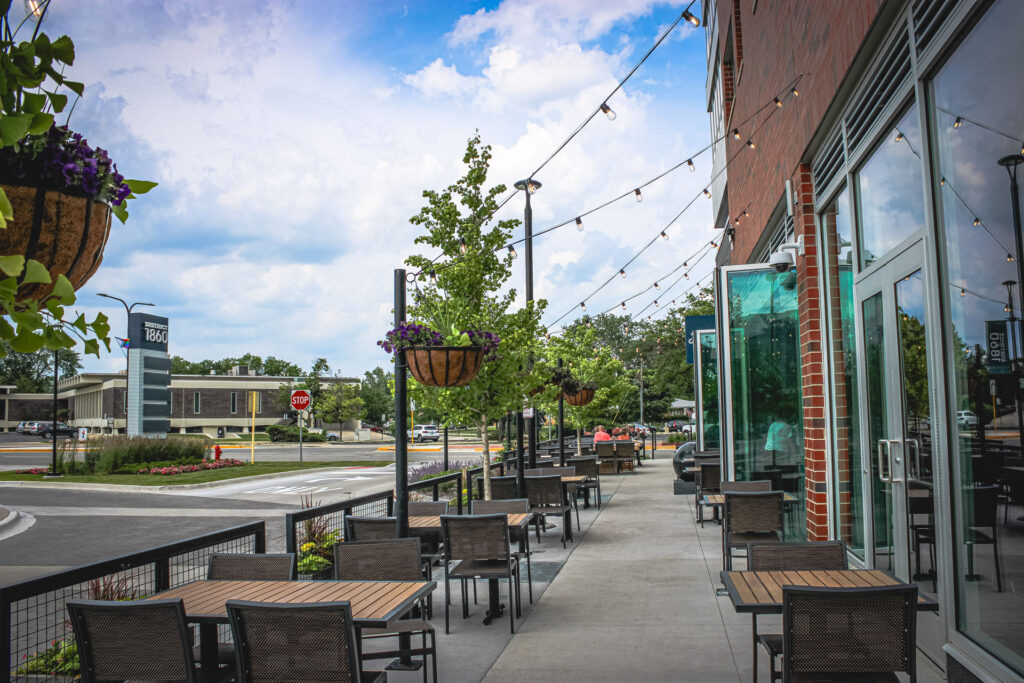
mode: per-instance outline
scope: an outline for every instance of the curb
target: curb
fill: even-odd
[[[299,469],[286,472],[272,473],[231,478],[217,481],[192,484],[142,486],[125,484],[107,484],[76,482],[72,483],[57,483],[26,481],[6,481],[0,482],[0,488],[11,486],[27,488],[119,492],[146,493],[169,493],[210,488],[236,482],[249,482],[267,479],[271,479],[306,471],[328,472],[333,471],[350,471],[370,468],[356,465],[355,467],[333,467],[311,468],[307,470]],[[7,519],[14,516],[14,511]],[[1,529],[4,522],[0,522]]]
[[[8,508],[2,508],[10,513],[0,520],[0,540],[4,540],[29,529],[35,524],[36,518],[32,515],[16,510],[12,510]]]

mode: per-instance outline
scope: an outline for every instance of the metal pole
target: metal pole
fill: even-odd
[[[443,470],[447,472],[449,468],[449,426],[445,424],[443,432]]]
[[[303,410],[297,411],[298,415],[299,439],[299,462],[301,468],[304,465],[303,460]]]
[[[394,513],[396,517],[396,535],[400,538],[409,537],[408,504],[408,463],[407,440],[405,426],[407,422],[407,369],[404,353],[397,353],[395,359],[395,448],[396,472]],[[402,269],[394,269],[394,320],[396,328],[405,322],[406,312],[406,271]]]
[[[541,183],[529,178],[515,182],[516,188],[524,191],[525,196],[524,223],[524,241],[525,251],[524,255],[525,269],[525,294],[527,303],[532,303],[534,299],[533,292],[533,266],[532,217],[531,194],[541,187]],[[526,425],[529,436],[528,450],[530,467],[536,467],[536,461],[537,453],[536,444],[538,433],[536,416],[528,418]]]
[[[519,497],[526,497],[525,484],[524,461],[523,435],[524,429],[524,420],[522,412],[518,411],[516,414],[516,431],[517,435],[516,458],[517,467],[516,471],[517,489]]]
[[[559,462],[560,466],[565,466],[564,424],[564,396],[560,391],[558,402],[558,413],[557,436],[559,444]],[[559,358],[557,364],[560,370],[563,366],[563,359]]]
[[[1019,190],[1017,178],[1017,169],[1024,161],[1024,155],[1016,154],[1000,158],[997,163],[1005,167],[1009,175],[1012,215],[1015,238],[1016,260],[1018,275],[1017,281],[1019,285],[1020,309],[1024,318],[1024,244],[1022,236],[1021,213]],[[1018,425],[1018,446],[1024,453],[1024,422],[1022,418],[1021,387],[1020,356],[1018,356],[1014,365],[1014,397],[1016,398]]]
[[[642,426],[644,423],[644,417],[643,394],[643,359],[641,356],[640,363],[640,380],[639,389],[640,411],[640,422]]]
[[[52,439],[52,462],[50,470],[51,476],[58,476],[57,467],[57,433],[58,411],[58,350],[54,349],[54,368],[53,391],[53,416]]]

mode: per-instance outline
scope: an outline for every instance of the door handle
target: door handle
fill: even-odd
[[[921,475],[920,452],[920,444],[918,439],[906,439],[905,442],[906,449],[908,456],[912,453],[912,457],[908,457],[908,465],[912,463],[913,464],[912,479],[919,479]],[[911,444],[913,448],[911,450]]]
[[[898,478],[894,476],[895,469],[893,463],[897,465],[901,464],[901,458],[898,456],[894,457],[892,453],[892,444],[896,444],[900,450],[900,456],[904,455],[903,441],[896,439],[894,440],[889,440],[890,448],[889,446],[890,470],[890,477],[889,481],[893,483],[899,483],[905,481],[901,478]]]
[[[891,445],[888,440],[880,439],[877,443],[878,474],[880,482],[891,483],[891,462],[889,462],[891,458]],[[887,464],[889,467],[889,476],[885,474]],[[886,457],[883,457],[883,444],[886,452]]]

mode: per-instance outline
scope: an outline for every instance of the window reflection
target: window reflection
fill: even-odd
[[[1020,279],[1007,172],[996,161],[1008,155],[1019,154],[1024,133],[1024,94],[1019,87],[1020,26],[1024,25],[1024,2],[1004,0],[995,3],[938,73],[931,88],[939,176],[947,181],[937,189],[946,244],[956,400],[950,411],[958,437],[954,446],[954,502],[959,522],[954,528],[957,568],[958,629],[1019,670],[1024,670],[1024,602],[1014,588],[1024,581],[1024,471],[1016,407],[1019,382],[1014,337],[1019,331]],[[1008,288],[1013,290],[1011,306]]]
[[[923,170],[920,156],[921,138],[917,106],[913,105],[890,130],[857,174],[861,231],[861,266],[866,267],[889,252],[892,248],[925,226]]]
[[[700,390],[703,443],[704,450],[715,450],[720,448],[720,431],[717,352],[716,333],[712,332],[699,332],[697,336],[700,349]]]
[[[859,557],[864,558],[863,482],[861,476],[861,453],[857,383],[856,339],[854,326],[853,257],[851,216],[848,191],[844,189],[829,205],[821,216],[821,226],[825,236],[825,258],[828,302],[826,307],[832,343],[829,359],[831,368],[834,442],[833,463],[837,488],[834,500],[838,537],[846,542],[848,549]]]

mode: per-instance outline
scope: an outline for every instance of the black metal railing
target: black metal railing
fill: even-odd
[[[69,681],[77,676],[76,666],[69,663],[77,658],[72,630],[65,611],[65,601],[69,599],[136,599],[207,577],[208,557],[214,553],[264,553],[266,546],[265,522],[259,521],[238,526],[20,582],[0,587],[0,633],[8,633],[8,638],[0,638],[0,654],[8,664],[0,669],[0,682],[37,680]]]

